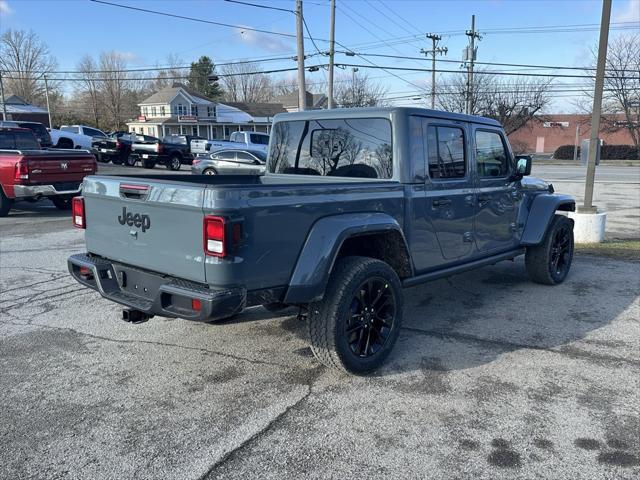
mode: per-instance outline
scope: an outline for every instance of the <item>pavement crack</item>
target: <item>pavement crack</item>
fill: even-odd
[[[287,407],[270,421],[262,428],[244,440],[238,445],[228,451],[218,460],[202,475],[197,480],[210,480],[216,478],[214,472],[232,458],[239,452],[254,442],[267,434],[276,427],[278,423],[293,410],[297,408],[311,396],[313,383],[307,384],[307,392],[295,402]]]
[[[167,347],[172,347],[186,350],[203,352],[209,354],[215,355],[234,360],[248,363],[256,365],[263,365],[281,368],[286,368],[289,366],[273,362],[269,362],[261,360],[252,359],[201,347],[192,347],[184,345],[149,340],[135,339],[119,339],[102,336],[80,331],[69,327],[60,327],[35,323],[10,322],[2,321],[1,323],[10,324],[18,326],[34,326],[49,329],[72,332],[92,339],[124,344],[144,344]]]
[[[584,351],[569,345],[564,345],[557,349],[535,345],[525,344],[503,340],[486,339],[472,335],[456,332],[448,332],[440,330],[427,330],[406,326],[401,329],[414,333],[441,338],[451,338],[468,342],[490,345],[506,351],[512,351],[520,349],[525,349],[543,351],[561,355],[565,355],[574,358],[579,358],[587,360],[628,364],[636,367],[640,367],[640,361],[632,359],[628,359],[612,355],[601,354]]]

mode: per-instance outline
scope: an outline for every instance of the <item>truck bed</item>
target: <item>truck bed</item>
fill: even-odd
[[[226,288],[241,279],[249,292],[286,286],[311,226],[320,218],[337,213],[385,212],[393,215],[402,226],[404,207],[404,187],[399,182],[352,178],[305,177],[293,175],[249,176],[245,175],[209,176],[164,175],[90,176],[85,180],[84,191],[87,221],[86,242],[88,252],[115,261],[182,279]],[[205,215],[221,216],[242,223],[242,237],[238,248],[230,258],[220,258],[203,255],[203,220]],[[128,213],[148,216],[150,227],[143,232],[118,220],[125,218]],[[127,188],[135,192],[135,188],[144,188],[145,195],[127,194]]]

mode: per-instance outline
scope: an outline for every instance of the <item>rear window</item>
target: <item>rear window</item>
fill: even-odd
[[[250,135],[250,140],[252,144],[267,145],[268,145],[269,141],[269,137],[265,135],[251,134]]]
[[[269,172],[274,173],[330,176],[390,179],[393,173],[392,142],[392,130],[390,120],[379,118],[358,118],[354,119],[338,119],[280,122],[274,125],[268,165]]]
[[[39,150],[40,146],[32,132],[20,132],[0,131],[0,149],[16,150]]]

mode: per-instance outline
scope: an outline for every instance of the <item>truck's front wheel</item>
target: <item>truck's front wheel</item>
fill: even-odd
[[[378,368],[386,359],[396,342],[401,327],[403,308],[403,298],[400,280],[392,268],[384,262],[372,258],[351,256],[342,258],[337,261],[326,291],[323,300],[309,305],[309,333],[312,350],[318,360],[328,367],[356,374],[363,374]]]
[[[527,272],[531,280],[537,283],[552,285],[562,283],[568,274],[572,262],[574,246],[573,227],[573,221],[566,216],[555,214],[542,245],[528,247],[525,256],[525,263]]]

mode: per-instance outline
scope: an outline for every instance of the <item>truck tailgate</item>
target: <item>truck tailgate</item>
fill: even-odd
[[[87,223],[85,239],[88,251],[115,261],[198,282],[205,282],[203,239],[203,203],[205,186],[166,181],[158,182],[141,179],[122,177],[90,176],[85,179],[83,190]]]
[[[41,151],[32,151],[26,152],[24,158],[28,165],[29,179],[28,183],[36,184],[41,183],[51,183],[62,182],[81,181],[84,176],[95,173],[95,161],[94,156],[86,152],[72,151],[67,151],[43,150]]]

